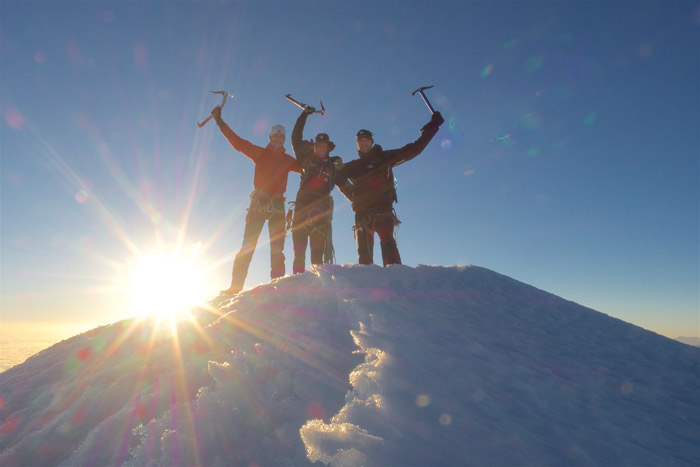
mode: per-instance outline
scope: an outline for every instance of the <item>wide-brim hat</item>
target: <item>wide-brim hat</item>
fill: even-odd
[[[319,143],[324,143],[322,142],[328,143],[328,153],[332,152],[335,148],[336,147],[334,143],[330,140],[328,134],[324,133],[320,133],[316,135],[316,136],[314,144]]]

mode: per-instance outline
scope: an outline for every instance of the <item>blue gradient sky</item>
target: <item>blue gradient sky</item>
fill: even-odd
[[[324,130],[338,146],[334,153],[347,160],[356,157],[354,134],[360,127],[373,130],[377,144],[393,149],[416,139],[429,114],[420,97],[410,95],[419,86],[434,85],[427,95],[448,121],[422,155],[394,171],[398,181],[399,246],[405,264],[480,265],[669,337],[699,335],[700,3],[696,1],[536,2],[1,2],[1,276],[3,325],[105,324],[128,316],[124,287],[134,260],[156,251],[180,251],[206,270],[211,297],[228,284],[233,257],[241,244],[244,217],[252,187],[253,163],[231,148],[214,125],[195,127],[221,99],[207,91],[224,89],[236,96],[226,104],[222,117],[243,137],[264,146],[270,124],[283,123],[290,134],[299,109],[283,99],[287,92],[312,105],[323,99],[327,115],[310,117],[305,137]],[[338,263],[356,262],[349,203],[336,193],[335,242]],[[269,280],[269,254],[263,233],[245,286],[250,287]],[[287,196],[293,199],[299,178],[291,174]],[[291,270],[291,238],[284,249]]]

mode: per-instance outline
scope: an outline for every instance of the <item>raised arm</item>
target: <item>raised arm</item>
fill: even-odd
[[[313,113],[314,108],[310,107],[305,109],[298,118],[292,132],[291,141],[294,154],[301,167],[304,167],[309,157],[313,156],[313,143],[303,140],[303,130],[307,119],[310,114]]]
[[[422,134],[417,140],[398,149],[384,151],[382,160],[393,166],[399,165],[418,156],[422,152],[438,131],[440,125],[444,123],[444,119],[439,112],[433,113],[430,121],[425,125],[421,129]]]
[[[264,150],[264,148],[257,146],[246,140],[240,137],[225,123],[221,117],[221,108],[217,106],[212,110],[212,114],[221,132],[226,138],[234,149],[240,152],[254,161],[256,161],[259,156]]]

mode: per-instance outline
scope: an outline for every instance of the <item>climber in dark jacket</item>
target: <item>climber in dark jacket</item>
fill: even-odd
[[[370,131],[363,129],[356,134],[356,140],[359,158],[348,162],[338,171],[339,187],[351,202],[355,217],[354,229],[358,252],[358,264],[373,264],[374,233],[379,235],[384,267],[390,264],[401,264],[399,250],[393,235],[395,226],[399,222],[392,205],[397,201],[394,181],[393,168],[402,163],[412,159],[419,155],[435,135],[444,120],[439,112],[435,112],[430,121],[421,129],[422,135],[415,141],[395,150],[383,150],[381,146],[374,144],[373,135]]]
[[[332,241],[332,229],[333,199],[330,193],[337,182],[336,173],[342,162],[340,157],[329,155],[335,146],[326,133],[318,133],[314,141],[303,141],[303,131],[307,118],[316,110],[308,105],[297,120],[292,133],[291,141],[295,156],[301,169],[300,186],[296,197],[292,222],[292,234],[294,250],[293,273],[304,273],[307,242],[310,247],[311,264],[334,263],[334,253]]]

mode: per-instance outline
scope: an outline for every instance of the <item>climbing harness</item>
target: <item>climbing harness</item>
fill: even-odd
[[[363,217],[360,220],[358,224],[353,226],[353,230],[361,230],[363,227],[374,232],[376,223],[379,219],[391,218],[395,226],[401,225],[401,221],[398,218],[395,209],[392,208],[390,213],[385,209],[370,208],[365,212]]]
[[[266,192],[264,190],[256,189],[250,195],[251,202],[247,213],[253,213],[264,214],[267,221],[276,213],[282,213],[284,216],[284,201],[287,199],[283,196],[278,194],[274,195]]]
[[[391,212],[387,212],[386,209],[378,209],[368,209],[357,224],[352,227],[355,236],[358,231],[368,230],[373,233],[376,232],[375,226],[378,220],[382,219],[391,218],[395,227],[393,234],[394,240],[398,243],[398,232],[401,222],[398,217],[394,208],[391,209]]]

